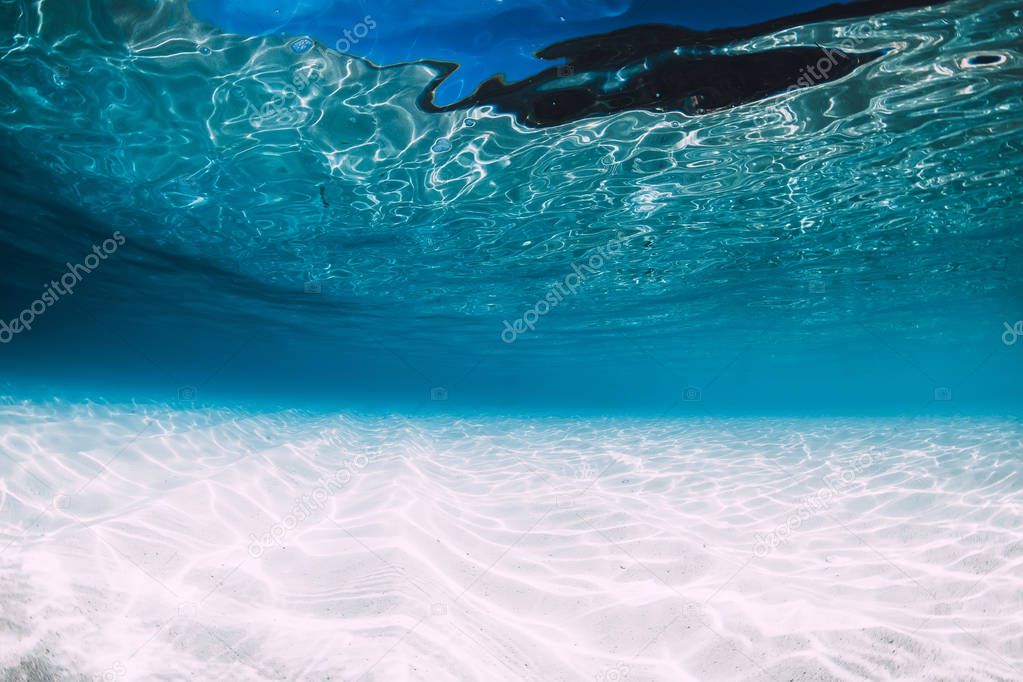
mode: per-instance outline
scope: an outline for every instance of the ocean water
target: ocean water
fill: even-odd
[[[1023,4],[1017,1],[869,2],[828,10],[815,0],[700,7],[640,0],[372,5],[328,0],[0,0],[0,680],[1023,680],[1022,380],[1023,376]],[[839,49],[843,72],[819,78],[800,60]],[[655,23],[694,29],[655,55]],[[546,64],[535,54],[554,44],[596,46]],[[649,75],[681,59],[679,81]],[[601,105],[569,110],[581,92]]]

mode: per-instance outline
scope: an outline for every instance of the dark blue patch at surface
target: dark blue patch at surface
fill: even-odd
[[[410,0],[391,0],[383,3],[348,0],[191,0],[194,14],[230,32],[245,35],[309,36],[343,52],[362,56],[380,65],[427,60],[456,62],[460,67],[435,92],[437,105],[449,104],[470,95],[479,83],[498,73],[510,80],[520,80],[541,69],[541,62],[533,56],[536,51],[560,41],[646,23],[666,23],[702,30],[752,24],[828,5],[824,0],[740,0],[724,3],[669,2],[661,0],[500,0],[484,3],[466,3],[460,0],[439,0],[428,5]]]

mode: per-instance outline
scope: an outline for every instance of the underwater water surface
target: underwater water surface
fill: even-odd
[[[1020,349],[1001,340],[1020,318],[1020,8],[1017,2],[959,2],[844,21],[817,23],[738,43],[735,52],[820,43],[885,55],[837,81],[705,115],[627,110],[536,131],[489,107],[428,115],[414,103],[437,73],[426,63],[381,68],[318,44],[296,55],[296,38],[237,36],[191,19],[185,3],[46,3],[4,2],[3,114],[3,319],[12,320],[117,230],[125,242],[90,275],[0,348],[4,374],[11,382],[102,390],[166,401],[187,398],[424,407],[444,389],[448,409],[671,411],[690,387],[701,394],[699,411],[838,409],[999,409],[1019,400]],[[949,389],[953,401],[935,401],[938,389]]]
[[[1023,3],[1005,0],[719,3],[590,0],[363,4],[338,0],[0,0],[0,680],[1023,680],[1023,527],[1020,409],[1023,404]]]

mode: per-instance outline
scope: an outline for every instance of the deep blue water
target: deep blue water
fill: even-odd
[[[522,78],[538,69],[532,51],[559,40],[656,20],[701,30],[753,23],[813,8],[821,3],[734,3],[717,7],[597,1],[466,9],[463,3],[207,2],[163,2],[14,2],[0,3],[0,187],[0,317],[9,324],[38,301],[28,328],[0,337],[0,371],[9,395],[199,403],[255,403],[407,410],[682,414],[761,413],[1014,412],[1020,407],[1023,330],[1023,239],[1019,209],[1023,131],[1023,7],[1019,2],[959,0],[937,6],[794,27],[731,45],[736,54],[783,46],[849,43],[857,51],[885,54],[838,81],[711,113],[626,111],[535,130],[490,107],[432,115],[417,108],[416,99],[437,72],[416,60],[441,59],[462,64],[442,95],[450,102],[496,72]],[[103,255],[67,295],[56,296],[50,286],[95,248]],[[328,49],[365,14],[377,24],[346,56]],[[306,35],[320,46],[294,48]]]

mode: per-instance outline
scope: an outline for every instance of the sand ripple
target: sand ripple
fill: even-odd
[[[7,404],[0,416],[0,678],[9,679],[240,680],[1010,680],[1023,678],[1023,546],[1019,424],[999,420],[926,421],[922,420],[484,421],[172,410],[56,404]]]

